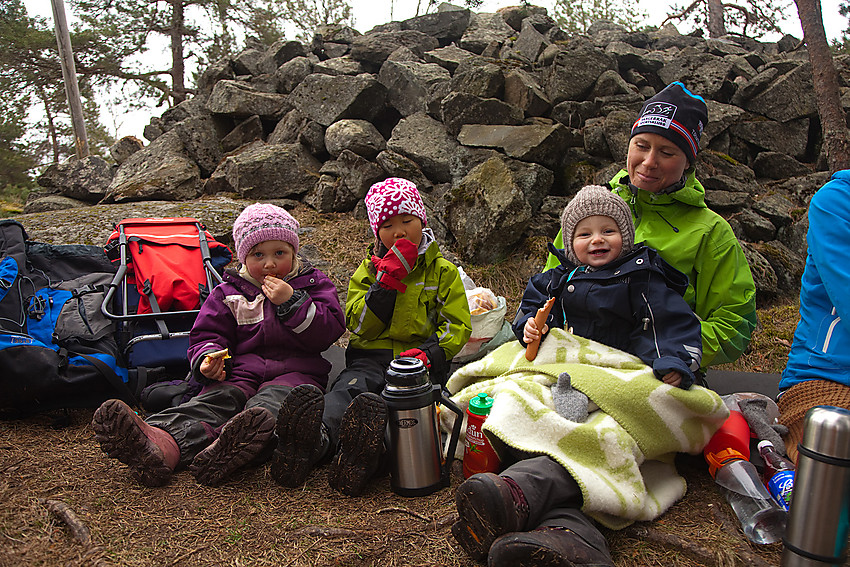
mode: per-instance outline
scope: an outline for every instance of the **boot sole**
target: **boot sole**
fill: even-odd
[[[275,481],[286,487],[296,487],[304,484],[315,463],[314,457],[317,446],[321,443],[321,425],[324,408],[324,397],[320,389],[311,385],[301,385],[293,389],[284,400],[279,411],[276,428],[278,445],[273,454],[270,472]]]
[[[153,487],[165,485],[169,480],[173,471],[164,463],[164,455],[157,445],[146,437],[136,420],[141,420],[127,404],[119,400],[107,400],[94,412],[92,424],[96,439],[107,456],[116,459],[130,467],[131,475],[144,486]]]
[[[357,396],[351,403],[344,413],[340,427],[339,438],[339,449],[332,462],[328,476],[330,486],[341,493],[351,496],[356,496],[363,492],[367,483],[378,467],[378,461],[382,451],[387,418],[386,405],[381,397],[373,393],[365,393]]]
[[[275,420],[271,413],[263,408],[255,407],[245,410],[230,420],[223,428],[216,442],[197,455],[190,466],[190,471],[199,483],[209,486],[217,486],[261,453],[274,434]]]
[[[459,486],[456,493],[456,502],[460,520],[452,526],[452,534],[470,556],[478,560],[486,558],[494,541],[502,535],[520,529],[520,526],[509,525],[504,502],[513,502],[509,489],[498,484],[494,479],[497,475],[490,473],[484,473],[470,478]]]

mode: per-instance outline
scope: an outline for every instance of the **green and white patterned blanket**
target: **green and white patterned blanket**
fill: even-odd
[[[584,496],[583,511],[611,529],[621,529],[636,521],[652,520],[663,513],[686,493],[686,482],[676,471],[673,461],[676,452],[699,453],[728,415],[728,410],[716,392],[697,386],[684,390],[666,385],[655,377],[651,369],[635,356],[554,328],[542,343],[535,361],[527,362],[524,348],[518,341],[511,341],[479,360],[462,367],[451,376],[447,385],[454,401],[465,410],[470,399],[482,391],[494,397],[493,407],[483,429],[498,451],[501,443],[534,455],[549,455],[567,469],[580,485]],[[562,372],[569,373],[574,388],[583,392],[599,407],[582,423],[568,421],[555,412],[550,389]]]

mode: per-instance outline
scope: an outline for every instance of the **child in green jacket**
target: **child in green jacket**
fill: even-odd
[[[346,367],[326,394],[312,384],[295,387],[282,404],[277,422],[278,445],[272,460],[272,475],[281,485],[293,487],[303,484],[313,467],[328,455],[333,455],[329,476],[330,487],[349,495],[359,495],[375,472],[382,452],[387,415],[385,403],[379,394],[384,386],[386,369],[393,359],[402,356],[419,358],[428,367],[432,382],[446,383],[450,361],[468,340],[471,333],[470,314],[464,288],[457,267],[442,256],[432,231],[428,228],[425,208],[416,186],[406,179],[389,178],[372,186],[365,198],[370,225],[377,240],[350,280],[346,305],[346,322],[351,334],[346,354]]]

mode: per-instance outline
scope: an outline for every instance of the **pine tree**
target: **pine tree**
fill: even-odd
[[[679,23],[693,26],[693,29],[707,29],[710,37],[720,37],[730,32],[757,39],[768,33],[777,32],[782,33],[778,24],[786,18],[787,5],[780,0],[743,0],[733,3],[725,3],[720,0],[693,0],[689,5],[672,5],[670,12],[662,24],[669,22]]]
[[[563,30],[572,33],[585,33],[590,25],[599,20],[607,20],[621,25],[630,30],[638,29],[640,22],[646,18],[646,13],[640,11],[636,0],[556,0],[553,9],[553,18]]]

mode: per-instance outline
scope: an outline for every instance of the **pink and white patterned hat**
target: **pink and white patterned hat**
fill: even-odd
[[[389,178],[371,186],[365,197],[365,202],[370,225],[375,235],[377,236],[380,225],[387,219],[400,214],[410,214],[419,218],[422,222],[423,226],[427,226],[427,217],[423,202],[416,186],[413,182],[402,178]]]

